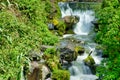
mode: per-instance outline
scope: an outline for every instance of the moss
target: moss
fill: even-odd
[[[68,34],[74,34],[73,30],[69,30],[65,32]]]
[[[56,28],[59,30],[57,31],[59,35],[63,35],[65,33],[66,27],[65,23],[63,21],[59,21],[58,25],[56,25]]]
[[[85,64],[89,66],[93,66],[95,63],[95,62],[92,56],[89,56],[85,59],[84,60]]]
[[[61,69],[61,67],[59,61],[59,56],[58,58],[57,53],[55,49],[56,48],[48,48],[44,53],[43,57],[45,60],[46,65],[53,71],[53,70],[57,69]]]
[[[54,70],[52,76],[52,80],[70,80],[70,73],[68,71],[64,70]]]
[[[75,52],[81,55],[82,54],[83,54],[85,49],[81,46],[76,46],[74,49]]]

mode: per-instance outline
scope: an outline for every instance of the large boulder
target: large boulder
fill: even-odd
[[[66,33],[75,33],[71,30],[73,30],[73,25],[77,23],[79,21],[79,17],[77,16],[66,16],[61,19],[55,19],[57,18],[52,19],[51,24],[48,25],[48,27],[50,30],[54,29],[52,30],[57,30],[57,33],[60,35],[62,35]]]
[[[23,70],[25,79],[30,80],[44,80],[50,77],[51,76],[48,76],[51,72],[49,68],[45,65],[45,62],[42,58],[42,56],[38,50],[38,52],[34,50],[31,50],[28,57],[29,57],[29,61],[30,60],[28,64],[25,64],[23,69],[25,70]]]
[[[64,17],[63,18],[64,22],[68,24],[74,24],[78,22],[79,21],[79,17],[77,16],[66,16]]]
[[[77,59],[77,53],[76,53],[70,49],[68,48],[61,48],[60,51],[61,55],[60,53],[60,60],[63,65],[65,60],[66,61],[69,63]]]
[[[72,26],[78,22],[79,22],[79,17],[77,16],[66,16],[62,18],[66,25],[66,30],[74,29],[73,28]]]
[[[71,25],[75,24],[79,21],[79,17],[77,16],[66,16],[62,18],[65,23],[67,24],[71,24]]]
[[[44,80],[50,77],[50,76],[47,75],[51,74],[50,69],[46,66],[42,64],[40,64],[36,61],[32,61],[30,64],[30,71],[27,76],[27,80]]]

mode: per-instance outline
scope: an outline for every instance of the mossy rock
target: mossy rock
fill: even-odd
[[[59,35],[63,35],[65,32],[66,26],[64,22],[59,20],[57,26],[56,24],[55,29],[59,30],[57,31]]]
[[[67,34],[74,34],[74,33],[72,29],[65,32]]]
[[[85,49],[81,46],[76,46],[74,49],[75,52],[81,55],[82,54],[84,53]]]
[[[89,66],[94,66],[95,62],[92,56],[89,56],[85,59],[84,60],[85,64]]]
[[[71,30],[73,29],[73,25],[79,22],[79,17],[77,16],[66,16],[62,18],[66,26],[66,31]]]
[[[47,61],[47,60],[51,58],[53,56],[50,54],[43,54],[42,58]]]
[[[69,71],[65,70],[54,70],[52,76],[52,80],[70,80],[70,75]]]
[[[48,57],[50,58],[45,61],[46,64],[51,70],[52,71],[56,69],[61,69],[61,66],[59,62],[59,58],[56,56],[51,56],[53,57]]]
[[[69,64],[72,60],[73,62],[73,58],[74,59],[72,54],[68,53],[69,54],[63,55],[65,56],[65,60],[69,62]]]
[[[74,52],[73,56],[73,60],[76,60],[78,55],[78,53]]]
[[[61,55],[60,53],[60,58],[63,60],[67,61],[69,63],[77,59],[78,54],[73,51],[72,49],[65,47],[66,48],[61,48],[60,51]]]

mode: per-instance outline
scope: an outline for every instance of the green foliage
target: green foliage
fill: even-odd
[[[45,62],[52,71],[54,71],[56,68],[56,70],[61,69],[61,66],[59,62],[59,58],[57,53],[58,53],[55,48],[48,48],[44,53],[43,58],[44,56]]]
[[[49,54],[56,55],[56,49],[54,48],[49,48],[43,53],[45,54]]]
[[[103,0],[102,7],[102,8],[107,7],[112,7],[117,8],[119,5],[119,0]]]
[[[120,54],[120,27],[120,4],[118,0],[104,0],[102,5],[102,9],[97,12],[97,16],[99,24],[99,29],[96,37],[96,41],[101,44],[104,45],[104,55],[108,55],[109,56],[107,60],[104,62],[102,63],[106,63],[106,66],[103,65],[97,69],[99,73],[99,75],[102,75],[102,80],[116,80],[120,79],[120,74],[119,76],[120,72],[119,68],[120,60],[119,62]]]
[[[66,26],[64,22],[63,21],[59,21],[58,25],[55,27],[58,29],[58,33],[59,35],[63,35],[65,32]]]
[[[18,4],[19,9],[23,15],[27,16],[27,19],[28,17],[31,21],[32,22],[35,24],[36,23],[40,21],[43,21],[44,23],[45,19],[46,15],[45,17],[46,14],[45,9],[45,2],[43,2],[40,0],[26,0],[20,1],[22,0],[16,0],[16,1]],[[34,5],[34,6],[33,7],[33,5]]]
[[[39,0],[5,0],[7,1],[2,0],[0,4],[0,42],[0,67],[1,65],[0,72],[0,80],[20,80],[20,74],[22,69],[21,66],[24,66],[24,63],[29,61],[28,60],[26,56],[25,58],[26,53],[27,55],[31,49],[39,49],[40,45],[43,44],[50,45],[54,45],[58,40],[58,38],[54,35],[47,29],[46,20],[47,20],[46,17],[47,12],[45,11],[45,7],[47,6],[45,1]],[[20,15],[16,15],[16,13],[18,14]]]
[[[54,70],[52,75],[52,79],[55,80],[70,80],[70,73],[68,71],[62,70]]]
[[[88,66],[92,66],[96,63],[95,62],[92,56],[86,56],[88,57],[84,59],[84,61]]]

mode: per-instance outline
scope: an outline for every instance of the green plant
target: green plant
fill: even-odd
[[[120,51],[119,49],[120,43],[120,16],[120,4],[118,0],[104,0],[102,5],[102,9],[97,12],[97,16],[99,25],[99,29],[96,37],[96,42],[97,42],[103,45],[104,53],[103,55],[107,55],[108,56],[107,58],[109,59],[105,60],[104,61],[102,65],[101,63],[101,66],[97,69],[99,76],[102,76],[102,80],[118,80],[120,77],[119,77],[120,72],[119,68],[120,60],[119,62],[120,54],[119,55]],[[107,65],[104,65],[105,64]]]
[[[43,57],[45,60],[45,62],[52,71],[54,71],[56,68],[56,70],[61,69],[61,66],[59,62],[59,58],[58,53],[55,48],[48,48],[44,53]]]
[[[23,1],[17,0],[2,0],[0,3],[0,41],[0,67],[1,65],[0,74],[0,80],[20,80],[20,79],[22,72],[22,67],[26,64],[24,64],[26,61],[29,62],[26,56],[27,55],[28,55],[30,50],[35,49],[39,49],[42,44],[50,45],[54,45],[57,41],[58,43],[58,37],[57,37],[50,32],[47,28],[46,21],[47,18],[46,17],[47,12],[44,9],[47,5],[44,4],[47,3],[41,0],[27,0]],[[20,15],[16,15],[17,12]],[[19,56],[19,60],[18,58]],[[42,5],[39,5],[40,4]]]
[[[54,70],[53,72],[52,79],[55,80],[70,80],[70,73],[68,71],[62,70]]]

